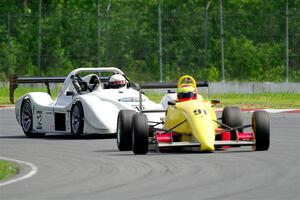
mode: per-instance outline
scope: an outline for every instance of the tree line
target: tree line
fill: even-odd
[[[14,74],[25,76],[65,76],[73,69],[80,67],[113,66],[119,67],[135,81],[158,81],[160,77],[159,52],[158,13],[158,0],[76,0],[41,0],[41,18],[39,18],[39,1],[28,0],[0,1],[0,80],[7,80],[9,75]],[[224,72],[226,81],[285,81],[285,54],[286,0],[222,0],[224,36]],[[161,6],[161,13],[162,69],[164,81],[176,80],[180,75],[189,74],[198,79],[207,79],[211,81],[221,81],[221,61],[220,8],[219,0],[160,0]],[[289,11],[289,81],[300,81],[300,0],[290,0],[288,5]],[[98,26],[98,20],[97,5],[99,9],[100,28]],[[98,34],[101,35],[98,43]]]

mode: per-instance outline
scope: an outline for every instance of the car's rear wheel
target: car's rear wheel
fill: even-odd
[[[21,126],[25,135],[29,137],[41,137],[45,136],[45,133],[34,133],[32,132],[33,126],[33,115],[31,105],[31,103],[29,99],[24,99],[21,106],[21,117],[20,115]]]
[[[82,106],[80,102],[75,102],[75,104],[73,104],[71,111],[71,117],[70,121],[71,125],[71,131],[73,135],[74,139],[75,138],[81,137],[79,136],[82,135],[84,126],[84,115]]]
[[[125,151],[132,150],[132,118],[133,116],[136,112],[132,110],[121,110],[120,112],[119,110],[117,125],[117,145],[119,150],[121,151]]]
[[[132,146],[134,154],[145,154],[148,152],[149,136],[149,130],[148,121],[146,115],[141,113],[138,113],[133,116],[132,124],[133,130],[132,134],[133,134],[132,142],[133,144]]]
[[[226,107],[223,109],[222,118],[222,123],[232,128],[235,128],[243,126],[243,121],[241,112],[239,107],[235,106],[229,106],[231,107]],[[236,138],[236,131],[231,131],[231,140],[235,140]],[[241,132],[242,132],[242,129],[238,130]],[[228,128],[224,126],[223,126],[223,128]]]
[[[252,128],[255,135],[256,144],[255,145],[255,150],[258,151],[264,151],[268,150],[270,143],[270,130],[269,117],[267,112],[263,111],[255,111],[252,116]]]

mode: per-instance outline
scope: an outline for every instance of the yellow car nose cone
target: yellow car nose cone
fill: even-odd
[[[197,129],[193,131],[193,135],[200,144],[200,149],[201,151],[210,152],[215,150],[215,144],[214,146],[215,140],[215,133],[205,127],[194,127]]]
[[[211,152],[215,150],[214,144],[200,143],[200,150],[206,152]]]
[[[188,103],[181,103],[181,104],[177,106],[177,109],[184,111],[183,114],[187,120],[190,126],[193,137],[200,143],[200,150],[203,151],[214,151],[215,137],[215,132],[213,122],[209,112],[199,101],[191,101]]]

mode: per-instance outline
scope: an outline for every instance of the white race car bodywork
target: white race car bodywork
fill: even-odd
[[[53,101],[51,97],[48,93],[38,92],[34,92],[28,93],[19,98],[16,103],[15,110],[17,121],[22,127],[22,106],[25,100],[30,102],[32,113],[32,133],[72,133],[71,116],[72,106],[77,102],[81,103],[83,111],[83,120],[84,122],[82,134],[112,134],[116,133],[117,125],[117,118],[120,110],[127,109],[138,111],[140,109],[139,104],[139,91],[136,90],[130,87],[125,87],[117,89],[104,89],[102,82],[92,91],[87,91],[83,93],[79,94],[75,89],[72,82],[72,77],[76,76],[79,73],[93,73],[92,76],[96,73],[108,72],[122,74],[123,76],[123,72],[117,68],[108,67],[110,68],[80,68],[72,71],[66,78],[61,91],[56,100]],[[149,100],[146,96],[142,95],[143,103],[143,109],[151,110],[152,109],[162,109],[161,104],[157,104]],[[149,113],[147,115],[149,120],[158,121],[162,114],[158,113]],[[81,79],[84,81],[88,81],[89,75],[88,75]],[[73,95],[66,94],[71,91]]]

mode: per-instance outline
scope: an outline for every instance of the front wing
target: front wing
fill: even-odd
[[[232,147],[239,146],[251,146],[255,145],[255,141],[215,141],[215,147],[219,147],[228,146]],[[156,144],[159,148],[170,147],[200,147],[201,145],[200,143],[194,142],[176,142],[168,143],[160,142]]]

